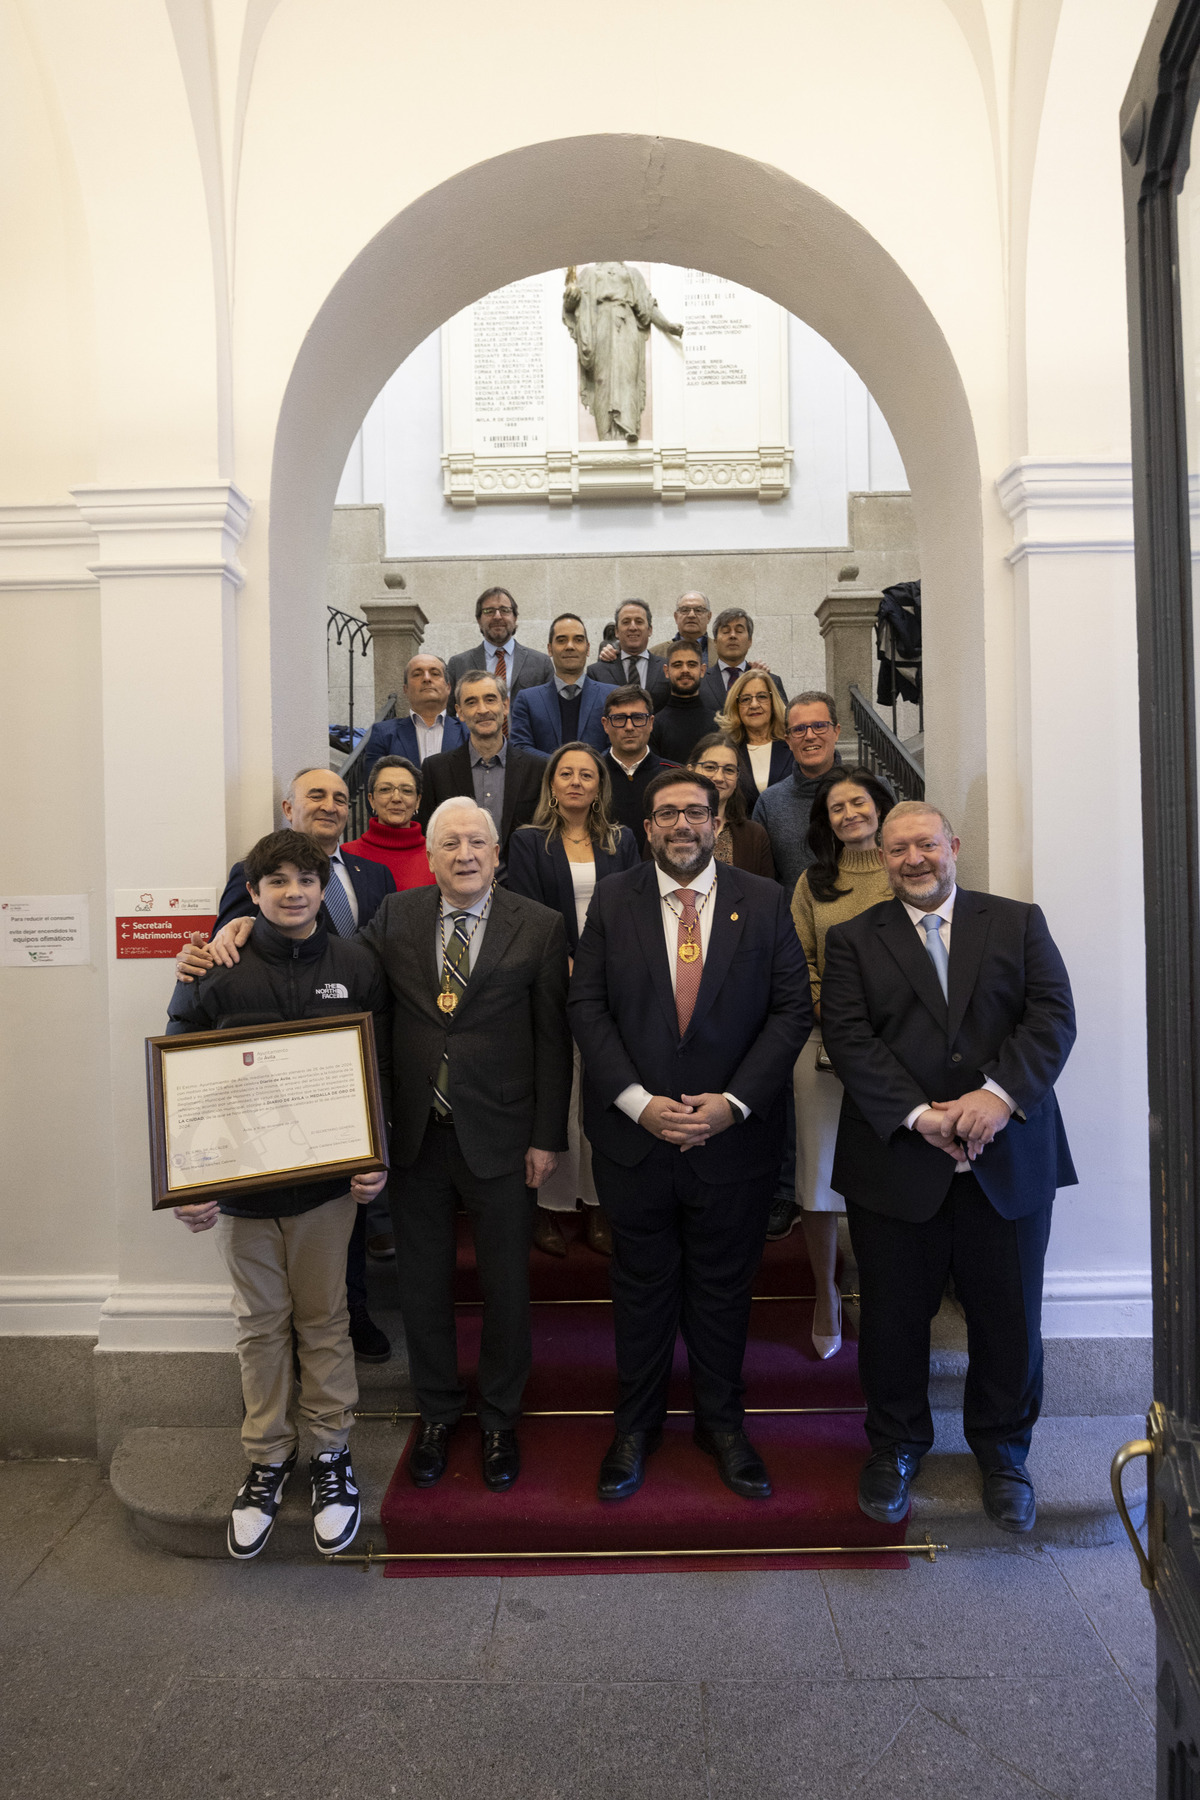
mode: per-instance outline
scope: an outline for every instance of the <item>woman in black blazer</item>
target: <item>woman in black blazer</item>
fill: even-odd
[[[777,878],[769,837],[764,827],[749,819],[739,783],[739,761],[736,746],[730,737],[715,731],[700,740],[694,747],[687,766],[710,779],[719,793],[719,808],[715,852],[716,860],[772,880]]]
[[[752,812],[760,793],[789,775],[794,767],[794,759],[786,738],[786,708],[778,689],[769,675],[757,670],[748,670],[731,685],[723,711],[716,716],[716,727],[735,744],[739,765],[739,787],[748,812]]]
[[[610,776],[602,758],[591,746],[577,741],[560,746],[547,761],[534,823],[514,832],[509,842],[507,887],[512,891],[559,911],[564,921],[571,958],[575,955],[590,899],[600,879],[635,866],[640,859],[634,834],[613,819]],[[609,1226],[598,1205],[592,1177],[590,1148],[582,1129],[581,1065],[577,1048],[569,1120],[569,1150],[538,1194],[533,1236],[535,1245],[551,1254],[565,1256],[568,1247],[555,1214],[575,1211],[579,1200],[584,1204],[588,1246],[602,1254],[612,1253]]]

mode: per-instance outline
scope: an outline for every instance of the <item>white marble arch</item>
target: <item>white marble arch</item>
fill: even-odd
[[[456,312],[501,285],[542,270],[600,259],[664,261],[707,269],[758,290],[813,326],[855,369],[877,400],[897,444],[912,488],[924,585],[927,671],[926,751],[930,786],[963,829],[966,879],[982,887],[988,880],[987,674],[984,656],[984,513],[976,432],[959,370],[933,313],[898,264],[860,224],[822,195],[773,167],[705,144],[630,134],[558,139],[516,150],[460,172],[397,214],[349,265],[312,321],[292,370],[278,418],[272,461],[269,540],[274,767],[296,766],[322,736],[324,708],[321,593],[331,510],[346,457],[367,408],[391,373],[428,334]]]

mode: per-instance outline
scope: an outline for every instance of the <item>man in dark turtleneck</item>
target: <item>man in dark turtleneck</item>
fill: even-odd
[[[696,742],[712,729],[711,710],[699,694],[704,667],[699,651],[693,643],[681,641],[673,645],[667,658],[666,670],[669,683],[669,699],[657,712],[649,743],[652,751],[665,760],[685,766]]]

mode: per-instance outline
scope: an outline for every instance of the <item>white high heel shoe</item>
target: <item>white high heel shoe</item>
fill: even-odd
[[[812,1332],[812,1341],[818,1357],[822,1360],[827,1360],[837,1354],[842,1345],[842,1305],[841,1296],[839,1291],[837,1310],[837,1331],[835,1335],[827,1336]]]

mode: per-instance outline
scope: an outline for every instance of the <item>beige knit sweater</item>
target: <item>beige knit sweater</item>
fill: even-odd
[[[880,852],[875,847],[861,851],[843,849],[838,863],[838,886],[850,890],[830,903],[816,900],[809,889],[807,871],[800,876],[794,891],[791,910],[798,935],[808,961],[814,1006],[819,1006],[826,934],[836,924],[850,920],[875,905],[893,897]]]

